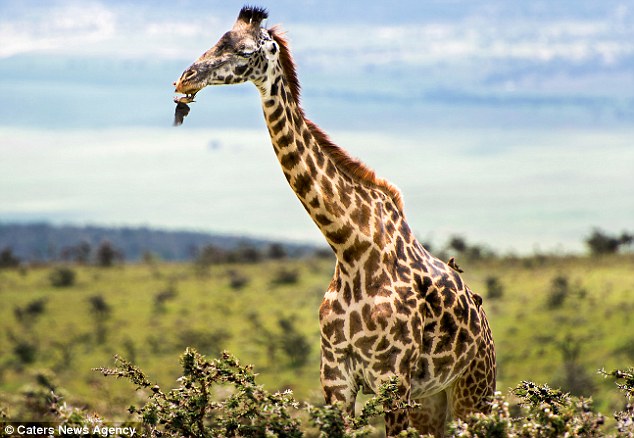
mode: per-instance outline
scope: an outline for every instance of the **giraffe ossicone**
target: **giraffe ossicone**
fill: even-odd
[[[264,8],[243,7],[233,27],[187,69],[175,84],[177,92],[192,96],[205,86],[253,82],[260,92],[263,112],[274,150],[288,183],[337,256],[334,275],[319,309],[321,336],[321,385],[327,403],[342,403],[352,416],[358,390],[375,392],[381,384],[396,376],[399,382],[399,397],[406,402],[416,402],[419,406],[386,413],[386,433],[392,437],[408,427],[414,427],[420,432],[443,436],[447,418],[465,416],[473,412],[487,412],[495,389],[496,370],[493,340],[480,297],[471,291],[460,276],[455,262],[450,266],[432,256],[415,238],[406,220],[399,190],[335,144],[316,124],[307,119],[300,105],[300,86],[287,41],[278,27],[265,28],[260,25],[269,15]]]

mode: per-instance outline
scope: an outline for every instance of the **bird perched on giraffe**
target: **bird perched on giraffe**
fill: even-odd
[[[393,377],[398,377],[398,397],[405,407],[385,413],[386,435],[393,436],[410,427],[442,437],[449,417],[463,418],[473,412],[487,412],[495,389],[496,369],[493,339],[481,300],[465,283],[457,270],[433,256],[417,241],[406,220],[401,193],[397,188],[333,142],[323,130],[307,118],[300,104],[300,83],[287,40],[279,27],[265,28],[261,23],[269,16],[264,8],[247,6],[241,9],[233,27],[185,70],[175,84],[176,91],[185,95],[182,101],[191,102],[198,91],[207,86],[251,82],[259,89],[263,112],[275,155],[291,188],[336,255],[335,272],[319,309],[321,340],[320,380],[325,400],[328,404],[342,403],[349,414],[354,415],[355,398],[360,390],[372,393]]]

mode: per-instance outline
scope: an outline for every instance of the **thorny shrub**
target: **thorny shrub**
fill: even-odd
[[[619,389],[625,394],[627,401],[623,411],[616,412],[614,416],[617,422],[616,428],[621,436],[634,437],[634,366],[625,370],[615,370],[609,373],[602,369],[598,372],[604,376],[614,378]]]
[[[166,392],[149,380],[138,367],[119,357],[115,357],[115,368],[98,368],[103,375],[124,378],[149,394],[142,407],[131,406],[129,410],[135,421],[143,421],[143,430],[137,430],[138,436],[149,437],[300,437],[309,436],[353,438],[365,437],[376,432],[369,421],[389,411],[413,406],[398,401],[398,380],[393,378],[380,387],[378,394],[365,404],[357,417],[351,418],[343,414],[340,406],[314,406],[296,401],[290,391],[270,393],[256,383],[252,366],[242,366],[235,357],[225,352],[217,359],[209,360],[189,347],[181,357],[183,376],[178,379],[179,387]],[[591,401],[574,397],[555,389],[525,381],[512,390],[514,396],[519,399],[523,416],[511,415],[507,399],[499,392],[492,398],[490,414],[475,414],[463,420],[456,420],[449,425],[449,435],[456,437],[591,437],[605,436],[634,437],[634,411],[630,402],[634,391],[634,368],[609,372],[600,371],[605,377],[613,378],[629,402],[623,411],[615,413],[617,424],[614,430],[604,431],[604,416],[591,410]],[[67,425],[92,427],[107,422],[98,416],[67,405],[58,394],[60,390],[47,379],[41,390],[42,407],[48,412],[44,421]],[[416,431],[410,429],[401,433],[400,437],[416,437]],[[9,417],[0,405],[0,420],[9,421]],[[0,437],[6,436],[0,428]],[[301,420],[307,418],[308,425]]]
[[[395,401],[398,391],[398,381],[394,378],[382,386],[377,396],[369,400],[358,418],[347,418],[338,406],[315,407],[307,403],[300,403],[294,399],[291,391],[270,393],[256,383],[252,367],[240,365],[237,359],[225,351],[219,359],[208,360],[193,349],[187,349],[181,358],[183,375],[179,380],[180,386],[166,394],[148,379],[140,369],[119,357],[115,357],[117,368],[99,368],[104,375],[126,378],[139,387],[149,389],[151,393],[148,402],[142,407],[131,407],[130,412],[141,417],[146,427],[145,436],[248,437],[303,437],[305,433],[300,417],[301,412],[307,412],[311,425],[318,429],[321,437],[366,437],[375,429],[369,424],[371,419],[389,409],[404,408]],[[229,395],[224,398],[217,396],[220,388],[230,386]]]
[[[634,410],[631,404],[627,404],[625,410],[614,414],[617,423],[615,431],[604,431],[605,418],[599,413],[593,412],[591,399],[578,398],[546,385],[538,385],[532,382],[524,381],[511,391],[520,400],[523,416],[514,418],[509,411],[509,404],[499,392],[496,393],[492,402],[492,410],[488,415],[475,414],[464,420],[457,420],[450,425],[450,436],[463,437],[601,437],[607,436],[634,437]],[[625,371],[617,370],[610,373],[600,371],[604,376],[616,378],[618,386],[630,401],[634,385],[633,368]]]

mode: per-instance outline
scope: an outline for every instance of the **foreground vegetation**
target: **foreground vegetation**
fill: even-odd
[[[152,381],[136,366],[118,357],[116,368],[98,368],[103,375],[126,378],[144,393],[146,398],[140,407],[130,406],[129,411],[135,421],[113,423],[97,415],[67,405],[56,392],[58,388],[46,378],[40,379],[40,390],[30,394],[30,402],[40,415],[39,428],[50,427],[51,435],[60,430],[73,431],[78,435],[100,430],[104,427],[114,431],[108,436],[181,437],[301,437],[305,436],[334,437],[364,437],[379,432],[370,422],[386,412],[404,407],[398,401],[398,380],[394,378],[382,386],[377,394],[365,403],[358,416],[350,417],[344,414],[340,406],[315,406],[297,401],[290,390],[272,393],[257,384],[251,366],[241,366],[237,360],[225,351],[220,359],[209,361],[194,350],[187,349],[181,358],[183,375],[178,379],[179,387],[166,392]],[[602,437],[609,433],[613,436],[630,437],[634,435],[634,406],[630,404],[614,415],[615,426],[606,431],[604,415],[592,412],[592,401],[574,397],[546,386],[524,381],[511,391],[518,401],[514,407],[515,415],[511,415],[511,405],[501,393],[496,393],[491,403],[492,408],[489,414],[477,414],[451,422],[447,427],[451,437]],[[606,377],[613,377],[628,401],[634,394],[634,367],[624,371],[602,372]],[[412,428],[398,435],[404,437],[418,437],[418,433]],[[0,436],[10,436],[13,432],[5,427],[0,432]],[[94,433],[90,436],[99,436],[105,433]]]
[[[224,349],[234,352],[244,363],[253,363],[264,395],[280,392],[274,400],[287,407],[291,419],[300,418],[302,433],[316,433],[334,411],[306,407],[299,399],[314,407],[322,403],[318,379],[319,360],[317,310],[334,265],[330,258],[251,260],[245,257],[230,263],[210,257],[197,263],[160,263],[151,258],[137,264],[117,264],[107,268],[96,266],[58,265],[0,270],[0,403],[9,419],[41,421],[51,389],[69,405],[114,421],[130,421],[129,407],[134,404],[136,415],[158,396],[150,388],[172,388],[179,376],[189,376],[174,358],[189,346],[210,357],[219,357]],[[517,389],[522,381],[539,382],[534,388],[545,388],[545,382],[565,393],[554,392],[557,406],[569,406],[572,417],[585,411],[595,419],[604,418],[610,431],[617,431],[612,412],[627,412],[625,397],[615,389],[614,382],[597,374],[598,368],[626,370],[634,361],[634,274],[634,256],[625,254],[596,257],[557,257],[549,256],[459,259],[467,283],[482,296],[492,325],[498,353],[500,398],[493,417],[455,425],[454,433],[469,436],[469,428],[492,421],[506,423],[507,432],[516,426],[512,416],[525,414],[543,402],[531,405]],[[117,353],[152,377],[152,387],[138,392],[124,379],[105,379],[93,370],[108,364]],[[231,390],[218,388],[210,406],[227,403]],[[212,427],[219,411],[211,409],[204,427]],[[593,397],[593,405],[572,396]],[[514,408],[521,401],[528,411]],[[192,350],[187,354],[205,362]],[[385,397],[373,406],[385,405]],[[165,397],[172,392],[159,390]]]

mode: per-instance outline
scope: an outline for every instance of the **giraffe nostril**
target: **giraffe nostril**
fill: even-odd
[[[196,76],[197,72],[196,70],[192,69],[188,69],[183,75],[183,80],[189,80]]]

